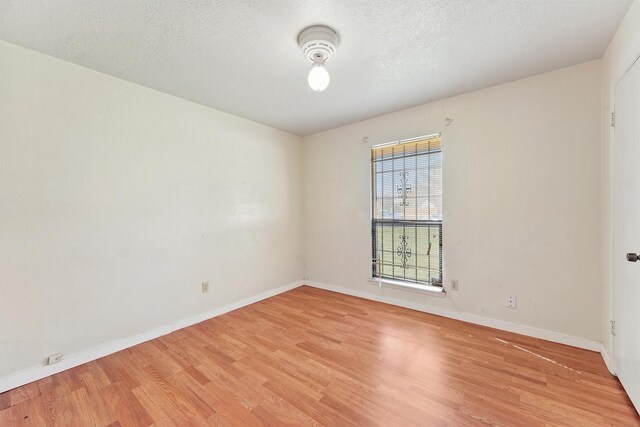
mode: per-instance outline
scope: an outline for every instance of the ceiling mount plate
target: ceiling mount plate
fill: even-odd
[[[328,27],[320,25],[308,27],[301,31],[298,37],[298,42],[306,58],[315,63],[320,57],[324,63],[326,61],[335,53],[339,40],[337,33],[332,29]]]

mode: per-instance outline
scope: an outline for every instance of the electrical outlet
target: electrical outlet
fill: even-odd
[[[458,291],[459,289],[458,284],[458,280],[451,280],[451,290],[454,291]]]
[[[203,282],[202,283],[202,293],[208,293],[209,291],[209,282],[207,281]]]
[[[518,308],[517,307],[517,300],[516,296],[510,296],[507,298],[506,307],[514,309]]]
[[[62,353],[58,353],[56,354],[50,355],[48,358],[48,363],[46,364],[51,365],[60,362],[62,358]]]

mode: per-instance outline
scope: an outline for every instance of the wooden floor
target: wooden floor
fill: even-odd
[[[302,287],[47,378],[0,395],[0,426],[26,425],[123,426],[261,425],[394,426],[465,426],[498,425],[517,426],[562,425],[571,426],[640,425],[640,420],[617,380],[608,373],[600,354],[405,309],[307,287]]]

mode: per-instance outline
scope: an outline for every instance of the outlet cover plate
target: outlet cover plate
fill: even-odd
[[[56,353],[58,354],[49,355],[47,364],[50,365],[61,362],[62,357],[62,353]]]

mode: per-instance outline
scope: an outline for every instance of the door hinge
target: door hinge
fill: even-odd
[[[615,336],[615,321],[613,320],[610,321],[611,327],[611,334]]]
[[[611,116],[610,125],[611,127],[615,128],[615,112],[611,112]]]

